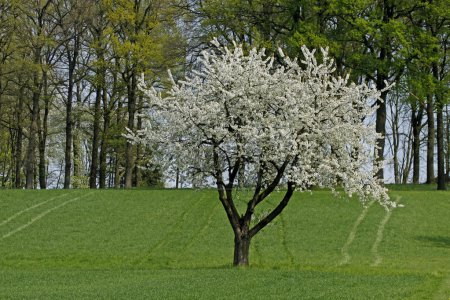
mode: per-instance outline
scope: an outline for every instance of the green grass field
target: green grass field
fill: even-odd
[[[191,190],[114,190],[98,191],[80,190],[20,191],[8,190],[0,191],[0,299],[28,298],[37,299],[168,299],[286,299],[450,299],[450,193],[401,187],[391,192],[391,196],[406,206],[388,213],[376,204],[365,209],[354,199],[340,199],[332,197],[329,192],[298,193],[274,224],[264,229],[252,242],[249,268],[237,269],[231,267],[233,251],[233,235],[214,190],[195,191]],[[267,205],[273,205],[280,195],[275,194]],[[238,192],[236,196],[245,200],[246,192]]]

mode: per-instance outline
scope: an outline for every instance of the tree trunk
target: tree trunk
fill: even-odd
[[[251,239],[247,231],[247,234],[242,235],[244,236],[239,236],[235,235],[234,244],[234,256],[233,265],[236,266],[248,266],[249,264],[249,252]]]
[[[431,184],[435,182],[434,167],[434,151],[435,129],[434,110],[433,97],[431,93],[427,97],[427,126],[428,130],[427,141],[427,160],[426,183]]]
[[[96,95],[94,109],[93,137],[92,146],[91,166],[90,170],[89,183],[90,188],[97,188],[97,175],[99,167],[99,152],[98,150],[100,142],[100,129],[101,107],[102,101],[107,96],[102,94],[106,92],[105,85],[105,77],[106,77],[104,64],[105,65],[103,50],[104,49],[100,48],[96,52],[98,62],[100,62],[100,67],[97,68],[96,73]],[[102,38],[100,32],[98,32],[97,41],[101,44],[100,42]]]
[[[446,121],[447,119],[446,126],[446,139],[447,143],[446,162],[446,180],[449,184],[450,180],[450,122],[449,105],[447,105],[446,108]]]
[[[35,172],[36,158],[36,153],[38,125],[39,104],[40,96],[40,84],[37,72],[36,70],[33,75],[33,86],[32,101],[31,122],[29,132],[29,140],[27,150],[25,166],[26,174],[26,189],[33,189],[34,187]],[[35,52],[36,57],[35,58],[35,62],[39,63],[40,50]]]
[[[395,184],[400,184],[401,182],[399,168],[399,159],[398,155],[399,147],[400,136],[399,131],[399,102],[397,97],[396,103],[391,105],[391,111],[394,107],[395,111],[396,112],[392,111],[393,117],[392,125],[393,147],[393,156],[394,170],[394,174]]]
[[[376,132],[382,135],[376,142],[376,146],[377,162],[380,162],[384,160],[384,156],[385,140],[386,130],[385,126],[386,122],[386,107],[387,91],[383,91],[380,96],[381,100],[377,100],[378,109],[376,111]],[[384,166],[381,166],[377,172],[375,176],[383,182],[384,180]],[[385,86],[384,81],[384,77],[380,75],[377,81],[377,88],[382,90]]]
[[[180,176],[180,171],[178,167],[176,169],[175,187],[177,189],[179,188]]]
[[[82,177],[82,166],[81,147],[81,143],[79,133],[79,123],[80,121],[78,116],[75,116],[74,124],[73,129],[72,137],[73,147],[72,145],[73,151],[73,176],[76,180],[73,183],[73,187],[76,188],[80,188],[81,181],[80,181]]]
[[[66,120],[65,139],[66,143],[65,148],[65,158],[64,181],[64,189],[69,189],[71,182],[72,157],[72,147],[73,133],[72,129],[73,125],[72,106],[73,87],[74,63],[70,62],[68,88],[66,108]]]
[[[407,144],[405,148],[404,163],[405,161],[404,165],[402,177],[402,184],[407,184],[411,168],[412,160],[413,156],[411,154],[412,134],[412,130],[410,130],[408,134],[408,140]]]
[[[100,163],[99,182],[99,188],[104,189],[106,180],[107,164],[108,134],[110,123],[110,110],[107,95],[106,87],[104,87],[102,96],[103,102],[104,111],[103,116],[104,120],[103,125],[103,130],[101,139],[99,159]]]
[[[134,123],[136,107],[136,87],[137,89],[136,75],[133,69],[131,76],[127,85],[128,95],[128,123],[127,125],[129,130],[134,130]],[[127,140],[126,142],[125,161],[125,188],[132,188],[132,179],[134,164],[134,155],[133,151],[134,147],[132,143]]]
[[[133,186],[138,187],[141,185],[142,179],[142,172],[140,167],[143,154],[143,148],[141,144],[136,145],[136,154],[134,164],[133,185]],[[142,111],[143,99],[141,95],[139,98],[138,96],[137,111],[138,115],[137,119],[136,130],[138,130],[142,129],[142,119],[141,115]]]
[[[114,163],[115,163],[114,168],[114,187],[117,188],[121,187],[122,179],[122,175],[123,175],[121,171],[122,163],[123,149],[122,142],[123,137],[118,137],[116,138],[120,140],[115,142],[116,145],[114,150],[115,154]],[[117,128],[123,129],[123,125],[124,119],[122,115],[123,103],[119,96],[116,115],[116,122]]]
[[[416,110],[413,106],[412,111],[411,123],[413,135],[413,143],[412,141],[413,147],[413,183],[418,185],[420,177],[420,134],[422,122],[423,113],[424,109],[423,105],[420,105],[419,109],[416,113]]]
[[[445,169],[444,129],[443,108],[443,96],[440,91],[436,90],[435,93],[436,119],[436,130],[437,152],[437,190],[446,190]],[[432,65],[432,71],[434,79],[438,82],[440,82],[441,78],[439,70],[437,63],[433,62]]]
[[[437,159],[438,163],[437,190],[446,190],[445,166],[445,160],[444,137],[444,128],[443,111],[443,107],[442,103],[437,101]]]
[[[67,54],[69,66],[68,67],[68,87],[66,110],[66,136],[65,159],[65,167],[64,188],[66,189],[70,188],[71,180],[72,158],[73,130],[74,122],[72,108],[73,92],[75,80],[75,73],[78,56],[79,52],[80,42],[81,37],[79,36],[79,32],[75,31],[74,35],[70,38],[73,42],[73,48],[71,49],[70,41],[67,45]]]
[[[47,189],[47,179],[46,156],[46,144],[48,132],[48,118],[50,106],[49,104],[50,100],[48,93],[48,81],[47,72],[43,72],[43,84],[44,108],[44,114],[42,122],[42,126],[39,119],[39,163],[38,167],[39,181],[39,185],[41,189]]]
[[[99,156],[98,150],[99,146],[100,126],[101,108],[102,90],[100,84],[97,79],[96,85],[97,83],[96,94],[94,109],[94,114],[93,133],[91,162],[89,180],[89,187],[94,190],[97,186],[97,174],[99,162],[98,160]]]
[[[19,96],[16,114],[16,122],[17,134],[15,142],[15,158],[14,156],[15,163],[15,171],[14,188],[21,188],[22,186],[21,176],[22,162],[22,142],[23,136],[22,117],[23,105],[24,105],[23,101],[24,93],[23,94],[24,87],[19,88]]]

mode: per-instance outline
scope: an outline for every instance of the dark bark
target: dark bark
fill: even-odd
[[[406,151],[405,157],[404,160],[404,165],[402,177],[402,184],[407,184],[411,168],[412,162],[411,148],[412,140],[412,130],[410,130],[407,137],[408,139],[405,151]]]
[[[437,190],[446,190],[445,166],[445,160],[444,131],[444,127],[443,108],[441,103],[437,102],[437,119],[436,117],[437,125],[437,167],[438,171],[437,182]]]
[[[383,91],[380,96],[381,100],[377,100],[378,107],[376,111],[376,125],[375,125],[377,133],[381,134],[381,137],[377,139],[376,144],[376,148],[377,162],[383,161],[384,159],[385,140],[386,130],[386,107],[387,91]],[[384,81],[385,77],[380,75],[377,79],[377,89],[382,89],[386,87]],[[384,167],[382,167],[376,172],[376,177],[382,181],[384,180]]]
[[[68,88],[66,104],[66,127],[65,134],[66,138],[65,153],[65,157],[64,188],[66,189],[70,188],[71,182],[72,160],[73,129],[74,125],[73,110],[73,97],[75,78],[75,73],[76,67],[79,51],[80,43],[80,39],[79,32],[75,31],[75,32],[66,46],[66,50],[68,61],[68,81],[67,88]],[[72,41],[73,45],[69,42]]]
[[[136,145],[136,154],[134,163],[133,186],[138,187],[141,185],[142,179],[142,172],[140,167],[143,153],[143,148],[141,144],[137,144],[139,145]],[[139,102],[137,106],[138,107],[137,112],[138,114],[136,128],[138,130],[142,129],[142,118],[140,114],[142,113],[142,109],[143,101],[142,97],[138,97]]]
[[[40,120],[38,121],[39,127],[39,160],[38,169],[39,183],[40,189],[47,189],[47,177],[46,154],[46,145],[48,133],[48,118],[50,107],[50,97],[48,94],[48,77],[47,72],[43,72],[43,78],[42,76],[43,86],[44,112],[42,123],[42,125]]]
[[[433,97],[430,93],[427,97],[427,126],[428,130],[427,139],[427,152],[426,163],[427,167],[426,168],[426,184],[430,184],[435,182],[434,167],[434,161],[435,129],[434,106],[433,101]]]
[[[399,111],[398,106],[399,104],[397,99],[396,103],[391,105],[391,109],[395,107],[395,111],[391,110],[393,115],[392,129],[393,151],[394,175],[395,184],[400,184],[399,158],[398,155],[400,141],[399,126]]]
[[[16,123],[17,133],[15,143],[15,155],[14,159],[15,163],[15,169],[14,188],[21,188],[22,186],[21,174],[22,166],[22,144],[23,134],[22,119],[22,115],[24,103],[23,99],[24,95],[23,92],[24,88],[22,86],[19,90],[18,101],[16,112]]]
[[[114,187],[118,189],[121,185],[122,179],[122,175],[123,175],[121,171],[122,165],[122,160],[123,150],[122,146],[118,143],[116,143],[117,145],[115,148],[114,171],[115,175],[114,176]],[[116,124],[118,128],[123,128],[123,120],[122,115],[123,103],[121,99],[119,97],[116,116]],[[121,138],[120,136],[119,139]]]
[[[444,133],[443,102],[443,96],[440,90],[436,90],[434,94],[435,96],[436,118],[436,131],[437,153],[437,190],[446,190],[445,169],[445,154]],[[439,67],[437,63],[433,62],[432,65],[432,73],[434,78],[436,82],[441,82],[441,74],[439,71]]]
[[[74,116],[74,118],[72,138],[73,146],[72,144],[73,154],[73,176],[76,180],[73,183],[73,188],[80,188],[80,182],[82,175],[82,168],[81,147],[81,143],[79,129],[79,116],[77,115],[78,116]]]
[[[241,232],[239,235],[235,235],[234,242],[234,254],[233,265],[236,266],[248,266],[249,264],[249,250],[250,246],[251,238],[248,231],[248,225],[246,229],[247,230],[241,230]]]
[[[422,126],[422,122],[424,107],[422,104],[419,104],[419,108],[417,112],[413,106],[411,113],[411,123],[413,135],[412,147],[413,157],[413,180],[412,180],[414,184],[418,184],[420,177],[420,134]]]
[[[450,181],[450,122],[449,105],[447,105],[446,108],[446,121],[447,119],[446,126],[446,139],[447,143],[446,162],[446,180],[448,184]]]
[[[108,139],[108,135],[111,118],[111,113],[110,115],[111,110],[109,106],[107,94],[106,87],[104,87],[102,96],[103,102],[103,128],[100,147],[99,161],[100,161],[99,184],[99,188],[103,189],[105,187],[107,167],[107,159]]]
[[[40,108],[39,105],[41,84],[40,83],[38,71],[37,70],[33,72],[33,83],[32,100],[31,117],[31,121],[29,131],[29,139],[27,149],[25,165],[26,179],[26,189],[33,189],[34,187],[35,170],[36,164],[36,149],[37,145],[38,121],[38,116]],[[34,55],[35,55],[34,59],[35,65],[39,64],[40,60],[41,49],[36,49]]]
[[[99,155],[98,151],[100,140],[99,142],[100,134],[101,107],[102,95],[102,91],[103,89],[98,79],[95,85],[97,85],[96,90],[96,94],[94,108],[93,136],[92,144],[91,161],[89,180],[89,187],[94,190],[97,186],[97,176],[99,165]]]
[[[175,187],[177,190],[179,187],[180,171],[178,167],[176,169]]]
[[[66,117],[65,140],[65,157],[64,180],[64,189],[70,188],[71,180],[72,158],[72,144],[73,134],[72,129],[73,125],[72,108],[73,84],[74,63],[71,61],[69,64],[69,73],[68,90],[66,104]]]
[[[127,126],[130,130],[134,130],[135,115],[136,109],[136,98],[137,80],[134,68],[130,76],[128,84],[127,82],[128,105],[128,121]],[[127,140],[126,144],[125,157],[125,188],[132,188],[132,179],[134,164],[135,159],[133,151],[135,147],[134,147],[132,143]]]

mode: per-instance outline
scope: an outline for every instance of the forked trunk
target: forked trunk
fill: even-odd
[[[250,243],[251,239],[249,235],[245,235],[244,237],[239,236],[235,236],[234,258],[233,266],[248,266],[249,264],[249,253]]]

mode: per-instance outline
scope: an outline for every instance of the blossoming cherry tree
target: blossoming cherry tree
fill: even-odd
[[[234,234],[234,265],[249,265],[249,248],[252,238],[279,215],[290,201],[294,191],[307,191],[314,187],[341,187],[349,196],[356,194],[361,202],[365,203],[371,198],[387,208],[396,204],[389,200],[385,189],[374,176],[378,168],[374,163],[373,150],[377,136],[373,126],[362,121],[373,113],[375,108],[368,106],[368,99],[378,97],[380,92],[363,84],[350,83],[348,79],[334,76],[333,61],[329,57],[326,49],[321,49],[320,64],[316,58],[315,52],[302,47],[303,58],[300,62],[285,56],[280,49],[277,64],[273,56],[266,56],[264,49],[247,51],[240,45],[224,47],[214,40],[215,47],[202,53],[198,68],[188,77],[177,82],[170,76],[172,85],[165,95],[141,81],[141,88],[148,98],[149,107],[147,124],[143,130],[127,135],[131,140],[154,147],[160,161],[176,164],[198,176],[213,179],[218,191],[218,197],[225,211]],[[244,174],[251,183],[252,189],[244,211],[239,212],[234,199],[238,173]],[[278,186],[283,194],[280,201],[267,213],[259,218],[253,218],[257,209]]]

